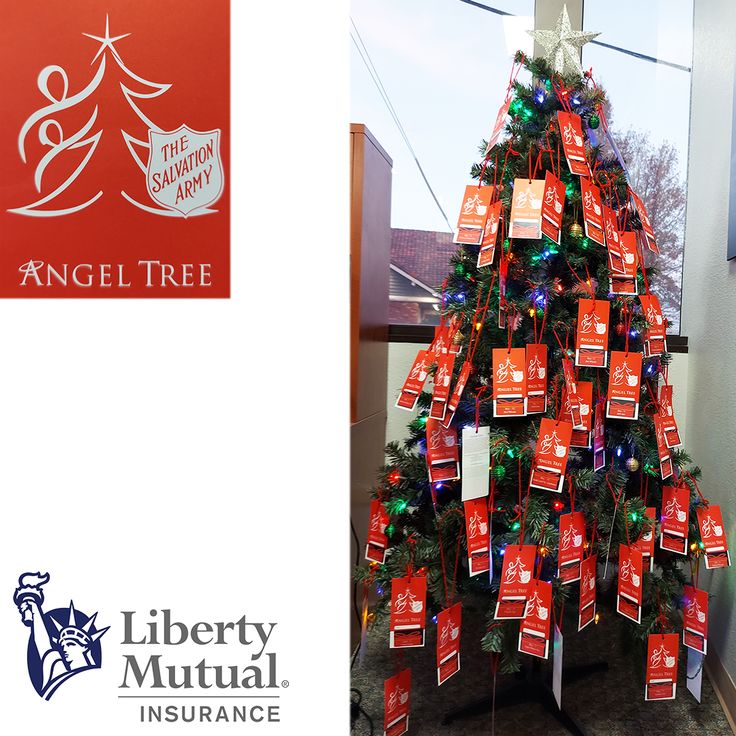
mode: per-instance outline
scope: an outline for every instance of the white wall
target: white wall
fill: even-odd
[[[736,541],[733,533],[736,520],[736,402],[733,397],[736,384],[736,262],[726,262],[734,74],[736,58],[736,4],[731,0],[696,0],[687,219],[683,291],[682,332],[690,338],[688,397],[688,449],[703,471],[702,492],[713,502],[721,505],[732,549]],[[701,587],[707,587],[715,597],[711,602],[709,621],[709,649],[716,652],[732,679],[736,679],[736,633],[733,609],[736,592],[736,568],[701,574]]]

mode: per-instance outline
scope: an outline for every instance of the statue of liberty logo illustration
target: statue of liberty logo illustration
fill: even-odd
[[[29,675],[34,688],[42,698],[48,701],[61,685],[74,676],[91,669],[101,668],[101,647],[100,640],[110,627],[99,629],[95,625],[97,612],[89,616],[75,608],[71,601],[68,608],[60,608],[43,612],[44,596],[43,586],[50,581],[49,573],[26,573],[21,574],[13,599],[21,615],[23,623],[30,629],[27,660]]]

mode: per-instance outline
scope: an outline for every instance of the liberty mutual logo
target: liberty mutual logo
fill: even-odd
[[[99,629],[95,626],[97,614],[88,615],[76,609],[72,601],[68,607],[54,609],[47,612],[43,610],[45,599],[43,587],[51,580],[48,573],[26,573],[21,574],[13,599],[21,615],[22,621],[29,630],[27,663],[29,676],[35,690],[44,700],[50,700],[60,686],[73,677],[92,669],[100,669],[102,661],[101,639],[109,627]]]

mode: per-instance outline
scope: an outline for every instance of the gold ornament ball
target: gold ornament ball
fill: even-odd
[[[583,228],[579,223],[575,222],[570,226],[569,233],[571,237],[578,238],[582,238],[583,234]]]
[[[635,457],[631,457],[626,460],[626,465],[627,469],[631,472],[635,472],[639,469],[640,465],[639,461]]]
[[[457,345],[461,344],[464,339],[464,335],[459,331],[457,331],[454,336],[453,339],[453,343]]]

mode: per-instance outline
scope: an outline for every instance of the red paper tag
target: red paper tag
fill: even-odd
[[[468,380],[472,369],[472,364],[466,360],[462,367],[456,383],[448,402],[443,425],[448,428],[456,411]]]
[[[607,300],[597,299],[580,299],[578,305],[578,315],[576,337],[576,351],[575,364],[579,366],[607,368],[610,309],[610,304]]]
[[[450,393],[450,386],[454,365],[455,355],[448,353],[439,357],[437,363],[437,368],[434,378],[434,387],[430,412],[430,417],[444,422],[447,403]]]
[[[494,190],[494,186],[479,186],[475,183],[466,186],[453,242],[461,244],[479,245],[483,239],[484,231]]]
[[[643,314],[649,327],[643,332],[644,350],[645,356],[649,357],[657,355],[661,355],[667,352],[666,335],[666,324],[658,298],[653,294],[639,296]]]
[[[679,635],[675,633],[666,634],[648,634],[645,700],[670,700],[675,698],[676,690],[679,647]]]
[[[609,251],[612,247],[615,252],[620,252],[618,220],[616,212],[610,207],[603,205],[603,228],[605,236],[605,241]]]
[[[551,172],[547,171],[545,177],[542,210],[542,221],[541,228],[543,234],[558,244],[560,243],[561,229],[566,193],[565,183],[560,180]]]
[[[396,404],[397,409],[398,408],[414,411],[418,397],[422,390],[427,378],[431,358],[428,350],[420,350],[417,355],[403,386]]]
[[[526,416],[526,353],[524,348],[493,348],[493,368],[494,372],[493,389],[493,403],[494,417],[513,416]]]
[[[652,416],[653,421],[660,465],[661,478],[664,480],[672,476],[673,469],[670,452],[666,443],[663,418],[657,414]]]
[[[393,677],[386,679],[384,685],[384,736],[399,736],[408,732],[410,701],[411,679],[411,671],[408,667]]]
[[[544,413],[547,409],[547,371],[548,349],[546,344],[526,344],[527,377],[527,413]]]
[[[462,609],[461,604],[457,603],[449,608],[442,610],[437,615],[437,673],[438,685],[441,685],[460,670],[460,638]]]
[[[622,232],[619,239],[620,253],[620,260],[614,256],[614,250],[609,246],[609,265],[610,271],[609,290],[613,293],[619,295],[638,295],[637,269],[638,265],[636,238],[635,232]]]
[[[611,351],[610,373],[608,387],[606,416],[609,418],[634,420],[638,420],[640,389],[640,381],[642,365],[642,354],[637,352]]]
[[[696,510],[701,538],[704,545],[706,568],[710,569],[730,566],[730,557],[725,529],[723,522],[721,510],[719,505],[709,505],[705,507],[699,505]]]
[[[471,577],[477,574],[490,571],[490,530],[488,510],[488,503],[486,497],[481,497],[464,502],[469,569],[469,573]]]
[[[392,579],[391,607],[390,620],[390,648],[400,648],[419,647],[424,646],[424,640],[426,616],[426,604],[427,582],[426,577],[414,575],[410,577]]]
[[[707,655],[708,604],[708,592],[688,585],[684,585],[684,601],[683,612],[684,616],[683,631],[683,641],[684,645]]]
[[[664,486],[662,490],[662,511],[660,545],[664,549],[683,555],[687,554],[690,497],[690,489],[685,485],[680,486]]]
[[[502,214],[502,203],[499,201],[490,206],[479,253],[478,263],[478,267],[491,265],[494,259],[496,245],[500,222]]]
[[[662,419],[662,425],[665,441],[667,448],[672,449],[681,445],[682,443],[675,419],[672,401],[672,385],[663,384],[660,388],[659,395],[659,415]]]
[[[646,531],[642,533],[638,540],[631,545],[641,552],[645,561],[649,559],[650,569],[654,553],[655,541],[655,527],[654,525]],[[656,507],[647,507],[645,510],[645,516],[651,520],[656,521]]]
[[[531,479],[531,486],[560,493],[562,489],[568,456],[572,431],[572,425],[568,422],[560,421],[556,422],[548,418],[542,418],[539,433]]]
[[[573,427],[582,425],[582,420],[579,397],[578,398],[574,365],[573,361],[567,358],[563,358],[562,363],[568,409]]]
[[[370,506],[369,525],[367,542],[365,556],[367,560],[383,564],[388,544],[388,539],[385,533],[385,530],[389,523],[390,518],[382,503],[377,500],[373,500]]]
[[[602,400],[595,405],[595,417],[593,435],[593,447],[594,461],[593,466],[595,472],[601,469],[606,465],[605,450],[605,423],[603,403]]]
[[[586,159],[581,120],[577,114],[558,111],[558,120],[564,151],[571,174],[587,177],[591,175],[590,169]]]
[[[659,253],[659,251],[653,229],[646,209],[643,202],[633,190],[629,189],[633,199],[635,207],[643,226],[645,245],[651,250],[656,253]]]
[[[495,147],[504,128],[511,102],[511,97],[509,96],[505,101],[500,108],[495,121],[493,129],[485,150],[484,155],[487,156],[490,151]]]
[[[431,483],[454,480],[460,478],[459,452],[456,428],[444,427],[440,421],[429,417],[426,425],[427,465]]]
[[[577,447],[590,449],[592,440],[592,404],[593,386],[592,382],[580,381],[576,383],[579,414],[581,418],[581,424],[573,427],[571,439],[571,447]],[[572,422],[571,408],[566,389],[563,389],[561,420]]]
[[[585,536],[585,520],[582,512],[573,512],[566,514],[560,515],[559,530],[558,569],[558,575],[565,584],[573,582],[581,579],[581,563],[583,555]]]
[[[505,549],[497,604],[495,614],[495,619],[520,619],[524,617],[525,606],[530,590],[534,583],[533,574],[536,552],[536,545],[514,545],[508,544]]]
[[[523,653],[529,654],[547,660],[549,647],[550,624],[552,613],[552,583],[536,579],[530,589],[524,612],[524,616],[520,626],[518,650]]]
[[[579,620],[578,631],[582,630],[595,619],[596,609],[596,589],[597,555],[592,555],[582,560],[580,567],[581,577],[579,603]]]
[[[599,187],[587,178],[583,177],[580,179],[583,208],[583,213],[586,236],[603,247],[605,243],[603,228],[603,217],[601,196]]]
[[[544,180],[531,180],[524,178],[518,178],[514,180],[513,194],[509,226],[509,238],[530,239],[540,239],[542,235],[542,206],[545,184]]]
[[[619,563],[617,611],[637,623],[641,623],[641,613],[643,578],[643,557],[641,551],[635,548],[620,543],[619,548]]]
[[[434,338],[427,351],[431,362],[435,362],[441,356],[448,353],[451,342],[450,333],[450,326],[447,324],[435,326],[434,331]]]

